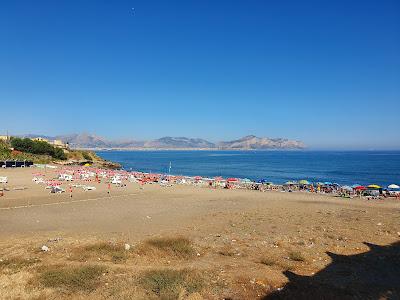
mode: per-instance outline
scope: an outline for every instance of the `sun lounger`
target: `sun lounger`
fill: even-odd
[[[90,186],[85,186],[84,185],[83,190],[86,191],[96,190],[96,187]]]
[[[13,190],[17,190],[15,191],[21,190],[25,190],[28,188],[26,187],[14,187]]]
[[[52,186],[50,192],[51,193],[61,193],[65,192],[65,189],[62,188],[57,186]]]

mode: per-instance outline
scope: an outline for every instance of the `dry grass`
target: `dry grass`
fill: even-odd
[[[42,267],[41,271],[38,275],[37,282],[46,287],[54,288],[70,292],[75,292],[84,291],[89,292],[95,290],[99,283],[99,278],[106,270],[104,267],[96,265],[88,265],[86,266],[58,266]]]
[[[264,254],[259,258],[259,262],[262,264],[267,266],[285,270],[293,270],[294,268],[293,262],[282,257],[282,254],[280,254],[276,252],[269,252]]]
[[[233,256],[237,255],[237,252],[232,246],[226,245],[222,247],[218,250],[218,254],[222,255],[223,256]]]
[[[144,242],[138,249],[138,253],[146,255],[151,253],[155,250],[160,252],[180,258],[188,258],[193,257],[196,253],[190,240],[186,238],[180,237],[175,238],[156,238],[150,239]]]
[[[288,254],[289,259],[295,261],[301,262],[305,261],[305,257],[304,256],[300,251],[290,251]]]
[[[124,248],[122,244],[116,244],[104,242],[97,243],[78,248],[74,250],[70,258],[70,260],[86,261],[90,258],[94,256],[103,260],[111,261],[115,263],[121,263],[125,262],[128,257],[128,252]]]
[[[265,256],[260,259],[260,263],[261,263],[268,266],[278,265],[278,263],[279,263],[277,258],[275,257],[269,256]]]
[[[199,276],[197,272],[192,270],[179,270],[163,269],[161,270],[153,270],[145,272],[140,275],[139,282],[143,288],[159,297],[161,299],[178,299],[183,295],[201,291],[204,285],[203,279]]]
[[[25,268],[29,267],[39,262],[40,262],[40,260],[36,258],[30,259],[26,259],[19,257],[12,257],[14,258],[5,259],[1,261],[0,262],[0,270],[5,270],[5,269],[9,270],[13,272],[17,272],[22,269]]]

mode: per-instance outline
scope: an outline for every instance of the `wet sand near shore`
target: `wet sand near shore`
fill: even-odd
[[[342,199],[329,196],[305,193],[262,192],[243,190],[223,190],[179,185],[164,187],[155,184],[145,185],[143,189],[136,183],[127,183],[126,187],[112,187],[109,195],[106,183],[86,183],[96,187],[95,191],[84,191],[74,188],[71,198],[68,191],[62,194],[51,194],[42,186],[32,182],[33,169],[0,170],[0,176],[9,176],[8,190],[0,200],[0,258],[19,257],[38,257],[42,265],[71,264],[70,253],[81,246],[101,242],[127,243],[132,246],[132,253],[148,239],[163,237],[184,237],[192,243],[197,255],[189,259],[183,259],[166,255],[158,257],[132,254],[122,263],[113,263],[89,257],[84,263],[104,263],[109,271],[101,280],[101,285],[90,291],[75,291],[66,293],[55,287],[35,285],[32,281],[38,273],[38,266],[31,266],[12,275],[2,272],[0,278],[4,280],[0,289],[0,296],[27,299],[36,297],[55,298],[105,298],[116,299],[127,291],[123,287],[128,277],[135,278],[150,268],[194,269],[210,275],[204,280],[209,281],[201,290],[183,292],[181,299],[220,299],[224,297],[235,299],[254,299],[271,296],[291,281],[288,272],[312,278],[335,262],[329,253],[350,256],[371,252],[372,248],[365,243],[391,247],[400,241],[400,202],[395,200]],[[333,275],[331,281],[324,281],[333,296],[339,295],[344,287],[349,290],[349,297],[375,293],[369,282],[357,282],[351,287],[344,285]],[[138,285],[129,294],[131,298],[148,298],[161,296],[153,291],[149,291]],[[398,286],[391,286],[390,277],[379,292],[386,293],[389,299],[399,296]],[[43,245],[47,245],[51,250],[45,253],[37,250]],[[3,292],[12,285],[19,287],[13,291]],[[394,266],[399,263],[399,256],[392,257]],[[55,172],[47,169],[47,177],[55,176]],[[12,190],[24,186],[27,190]]]

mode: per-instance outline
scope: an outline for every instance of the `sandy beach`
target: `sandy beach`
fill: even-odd
[[[399,278],[400,202],[395,200],[345,199],[307,193],[262,192],[245,190],[228,190],[178,185],[163,187],[157,184],[146,184],[142,189],[138,183],[127,183],[126,187],[110,187],[104,183],[91,182],[96,191],[84,191],[74,187],[71,198],[68,188],[63,194],[51,194],[42,186],[32,182],[34,168],[1,170],[0,175],[9,177],[8,190],[0,199],[0,257],[2,262],[12,259],[35,261],[15,269],[0,263],[0,299],[71,299],[152,299],[163,298],[162,291],[149,289],[139,281],[144,272],[155,269],[188,270],[201,274],[204,284],[196,289],[180,287],[179,299],[225,299],[291,298],[295,292],[302,299],[301,288],[306,286],[310,295],[319,296],[323,293],[328,299],[379,298],[396,299],[399,295]],[[40,277],[44,269],[54,266],[99,265],[105,268],[92,289],[65,289],[44,284]],[[150,239],[177,238],[188,240],[195,254],[186,257],[160,249],[142,250]],[[99,243],[107,243],[119,248],[128,243],[131,249],[122,251],[125,259],[116,262],[106,253],[88,253],[83,260],[74,258],[74,254]],[[375,265],[377,260],[394,266],[388,270]],[[50,169],[46,171],[46,178],[56,177],[56,171]],[[49,248],[49,252],[39,251],[44,244]],[[377,282],[375,276],[385,276],[385,280]],[[348,259],[343,264],[342,254]]]

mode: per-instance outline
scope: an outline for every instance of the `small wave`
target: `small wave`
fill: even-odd
[[[210,154],[206,156],[217,157],[232,156],[240,156],[245,154]]]

